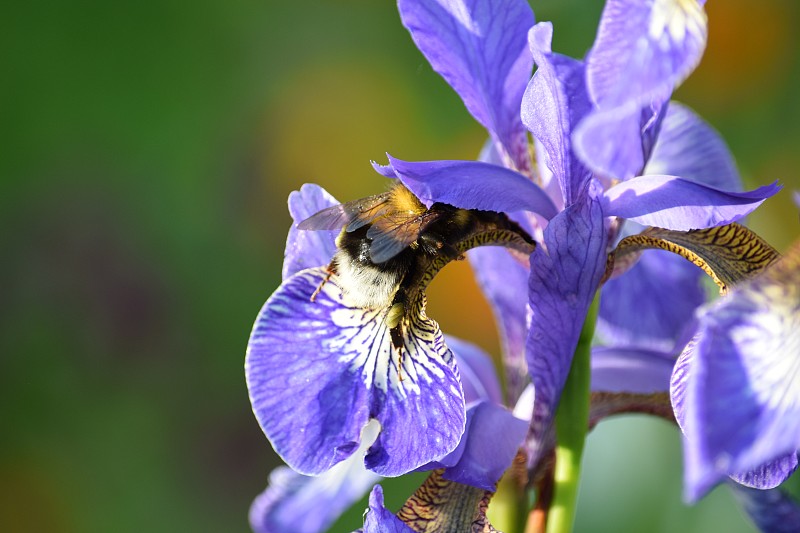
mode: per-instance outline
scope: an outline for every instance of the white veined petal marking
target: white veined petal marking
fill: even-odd
[[[707,18],[705,13],[697,0],[654,0],[652,8],[649,29],[649,34],[652,40],[658,42],[663,49],[671,48],[671,43],[680,44],[684,42],[688,35],[691,39],[705,41]]]
[[[342,302],[341,291],[333,279],[323,287],[322,292],[327,298],[317,298],[317,304],[328,298],[339,305],[330,312],[330,319],[337,329],[337,334],[324,342],[325,349],[339,354],[339,360],[351,372],[360,373],[365,384],[385,392],[390,389],[403,398],[410,394],[419,395],[423,386],[435,386],[446,378],[443,366],[454,367],[453,355],[444,342],[444,338],[437,323],[429,318],[422,312],[412,314],[404,320],[404,344],[402,358],[402,381],[398,369],[400,354],[393,345],[389,328],[384,321],[389,308],[374,310],[349,307]]]
[[[733,300],[732,313],[744,315],[736,304],[740,302],[746,306],[747,320],[741,321],[731,318],[732,326],[729,333],[732,341],[744,351],[753,365],[749,367],[751,383],[768,385],[753,388],[753,392],[758,398],[760,404],[780,412],[800,402],[800,311],[798,307],[800,288],[792,286],[765,283],[760,286],[758,291],[747,291],[735,296],[739,301]]]

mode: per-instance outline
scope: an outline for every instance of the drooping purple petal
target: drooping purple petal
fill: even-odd
[[[531,273],[529,281],[529,302],[533,312],[526,353],[529,370],[535,389],[535,399],[531,430],[531,461],[535,463],[543,452],[542,445],[553,419],[587,312],[605,268],[607,237],[605,219],[600,203],[600,185],[593,181],[583,197],[552,220],[544,232],[546,249],[538,247],[531,257]]]
[[[271,472],[267,489],[255,499],[250,509],[249,517],[251,526],[256,533],[323,533],[334,523],[345,510],[362,498],[381,477],[365,469],[363,463],[363,453],[356,452],[351,457],[335,466],[330,470],[318,476],[305,476],[297,473],[287,467],[279,467]],[[378,426],[377,421],[367,425],[363,441],[368,446],[377,434]],[[366,452],[366,446],[362,446],[359,452]]]
[[[605,344],[615,346],[632,345],[654,349],[669,353],[674,350],[676,342],[693,319],[695,309],[705,302],[705,293],[701,281],[703,272],[680,256],[659,250],[648,250],[642,254],[638,262],[623,275],[609,280],[603,286],[596,332]]]
[[[765,490],[760,490],[748,488],[735,484],[731,484],[734,495],[758,529],[764,533],[795,533],[800,530],[800,503],[779,489]]]
[[[671,102],[663,122],[651,156],[644,170],[644,174],[680,176],[685,179],[698,182],[720,190],[737,192],[742,190],[742,182],[732,155],[723,139],[714,129],[688,107],[676,102]]]
[[[686,435],[686,496],[692,500],[701,496],[726,473],[738,473],[737,479],[756,486],[774,486],[790,474],[797,464],[796,453],[800,445],[800,267],[800,246],[795,246],[790,254],[753,281],[736,289],[727,297],[706,308],[701,314],[699,333],[680,358],[672,378],[672,397],[676,415]]]
[[[669,92],[688,76],[700,60],[707,40],[707,22],[703,7],[704,1],[688,0],[608,0],[603,11],[595,42],[587,57],[587,85],[593,101],[601,109],[615,108],[633,101],[641,105],[649,102],[654,96]]]
[[[406,332],[403,351],[402,380],[398,370],[398,355],[394,349],[384,317],[386,310],[355,309],[345,305],[334,278],[326,283],[314,302],[309,299],[325,278],[325,270],[318,268],[300,272],[282,284],[265,305],[256,321],[249,343],[245,367],[251,402],[257,419],[278,454],[294,469],[304,474],[319,474],[351,455],[357,448],[364,425],[373,417],[381,423],[381,432],[364,460],[368,468],[382,475],[399,475],[446,454],[455,448],[463,431],[465,419],[463,395],[452,354],[446,346],[437,324],[428,318],[415,317]]]
[[[525,345],[527,333],[526,319],[528,303],[527,293],[518,289],[526,285],[529,271],[504,249],[492,247],[483,247],[470,250],[467,255],[479,284],[493,311],[497,323],[503,349],[503,363],[506,369],[507,386],[509,399],[513,401],[521,392],[527,381],[527,366],[525,362]]]
[[[616,216],[632,220],[641,224],[679,231],[707,228],[731,223],[752,212],[766,199],[777,193],[781,188],[776,182],[749,192],[726,192],[692,181],[673,176],[649,175],[618,184],[607,191],[604,196],[604,211],[607,216]]]
[[[446,469],[443,475],[445,479],[490,491],[496,491],[496,484],[505,471],[510,467],[527,433],[528,423],[515,417],[505,408],[497,404],[483,401],[471,406],[468,412],[468,425],[465,434],[465,446],[457,462]]]
[[[537,69],[524,94],[521,111],[522,121],[544,148],[548,167],[557,178],[561,188],[564,205],[572,205],[589,175],[587,170],[572,153],[571,138],[572,130],[591,108],[584,82],[584,65],[579,61],[551,52],[552,23],[539,23],[529,31],[529,43]]]
[[[391,166],[401,182],[429,207],[437,201],[461,208],[505,212],[526,210],[536,212],[549,220],[557,213],[553,203],[542,189],[518,172],[486,163],[469,161],[446,161],[408,162],[397,159],[387,154]]]
[[[398,5],[402,21],[411,34],[416,45],[429,61],[434,70],[441,74],[459,95],[469,111],[488,131],[511,159],[518,170],[525,171],[530,166],[525,131],[518,117],[521,98],[531,72],[532,61],[526,49],[526,36],[535,19],[528,3],[523,0],[501,0],[490,2],[478,0],[427,0],[421,1],[399,0]]]
[[[362,533],[415,533],[412,529],[400,520],[396,515],[385,508],[382,487],[377,485],[371,490],[369,501],[369,508],[364,516],[364,525]]]
[[[496,403],[502,403],[501,387],[492,362],[489,356],[477,346],[473,344],[446,334],[446,344],[455,355],[464,392],[464,397],[467,404],[477,401],[486,400]]]
[[[741,473],[734,473],[730,474],[730,478],[740,484],[745,486],[762,490],[774,488],[778,486],[791,476],[798,467],[798,458],[797,453],[793,452],[759,466],[754,469]]]
[[[626,392],[640,394],[647,394],[668,391],[674,362],[674,358],[660,351],[639,348],[617,347],[597,347],[592,350],[591,366],[592,370],[591,390],[598,392]]]
[[[700,498],[717,483],[723,480],[726,474],[737,483],[753,488],[764,489],[774,488],[784,481],[796,470],[798,463],[796,454],[792,453],[785,455],[746,471],[722,470],[715,472],[708,471],[707,465],[714,460],[708,450],[696,445],[694,438],[684,437],[684,475],[685,481],[684,496],[687,501],[692,502]],[[697,410],[692,408],[694,399],[689,395],[691,375],[694,370],[693,363],[698,344],[706,340],[700,337],[695,337],[686,347],[679,357],[674,367],[670,385],[670,394],[675,418],[685,435],[691,434],[693,427],[698,427]],[[707,472],[701,480],[701,471]],[[691,422],[687,422],[687,418],[691,418]]]
[[[320,186],[313,184],[304,184],[299,191],[293,191],[289,196],[288,203],[293,222],[288,234],[284,255],[282,277],[284,281],[296,273],[307,268],[323,266],[328,264],[336,251],[335,239],[338,231],[306,231],[297,229],[295,225],[321,210],[339,203]]]

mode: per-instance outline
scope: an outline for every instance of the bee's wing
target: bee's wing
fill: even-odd
[[[388,206],[389,193],[384,193],[329,207],[318,212],[297,224],[298,229],[305,230],[338,230],[347,225],[347,232],[353,231],[367,224],[384,213]]]
[[[378,264],[385,262],[401,252],[417,240],[420,234],[428,225],[439,217],[439,213],[428,211],[420,214],[403,211],[389,214],[375,221],[367,232],[367,237],[373,240],[370,245],[370,258],[373,263]]]

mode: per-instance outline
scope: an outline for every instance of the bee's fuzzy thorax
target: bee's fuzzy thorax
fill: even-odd
[[[412,192],[399,182],[392,186],[390,199],[390,203],[394,211],[404,211],[410,214],[419,215],[425,212],[427,208]]]

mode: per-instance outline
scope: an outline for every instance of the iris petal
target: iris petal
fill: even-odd
[[[348,508],[363,497],[370,488],[382,478],[365,469],[363,463],[363,454],[355,454],[321,475],[312,477],[299,474],[287,467],[277,467],[270,475],[268,488],[256,498],[251,507],[249,515],[251,526],[258,533],[321,533],[327,530],[339,517]],[[364,435],[364,441],[368,444],[376,437],[378,426],[376,422],[367,426],[367,431],[373,435]],[[362,446],[361,452],[366,452],[366,446]]]
[[[396,515],[385,508],[384,503],[383,491],[381,485],[376,485],[370,494],[369,503],[369,508],[365,514],[364,525],[361,533],[415,533],[412,529],[400,520]]]
[[[573,154],[570,137],[573,129],[591,108],[584,83],[584,65],[579,61],[551,52],[552,23],[539,23],[529,31],[530,46],[537,69],[523,96],[521,112],[523,122],[542,145],[547,156],[546,165],[557,178],[561,188],[564,206],[572,204],[589,176],[588,172]]]
[[[596,108],[575,130],[575,150],[583,162],[598,175],[620,180],[626,180],[640,174],[650,155],[650,149],[666,104],[673,90],[695,67],[701,58],[706,42],[706,18],[701,4],[693,0],[609,0],[605,6],[595,42],[587,58],[587,87]]]
[[[765,490],[757,490],[733,484],[732,487],[736,498],[741,504],[759,530],[765,533],[794,533],[800,530],[800,504],[795,500],[779,489]]]
[[[674,359],[662,352],[640,348],[620,348],[597,347],[592,350],[592,375],[591,390],[597,392],[627,392],[639,394],[647,394],[668,391],[672,371],[674,364]]]
[[[600,108],[607,109],[624,104],[632,100],[644,105],[656,95],[671,90],[686,78],[699,62],[705,47],[707,36],[707,21],[702,5],[695,0],[608,0],[604,8],[595,42],[587,58],[587,82],[592,99]]]
[[[524,172],[530,166],[525,133],[519,117],[520,101],[532,69],[532,61],[526,49],[526,33],[535,21],[533,13],[525,0],[500,0],[489,2],[478,0],[434,0],[420,1],[400,0],[398,4],[403,24],[408,28],[415,43],[428,60],[435,71],[441,74],[459,95],[474,118],[485,127],[518,169]]]
[[[554,204],[543,190],[520,173],[498,166],[486,163],[469,161],[447,161],[407,162],[388,156],[390,164],[398,178],[428,207],[437,201],[465,209],[475,209],[502,212],[508,212],[524,210],[536,212],[546,218],[551,218],[557,213]]]
[[[726,473],[737,473],[737,479],[754,486],[773,486],[786,478],[797,465],[795,454],[800,445],[800,267],[800,244],[790,254],[753,281],[736,289],[727,297],[706,308],[701,315],[699,334],[680,357],[673,374],[671,392],[676,415],[686,434],[686,492],[690,501],[699,498]]]
[[[484,400],[498,403],[502,401],[500,384],[490,357],[482,350],[473,344],[446,334],[446,342],[456,358],[464,392],[465,401],[469,403]]]
[[[464,449],[456,463],[445,470],[443,477],[448,480],[494,492],[497,483],[503,474],[511,465],[527,433],[528,423],[512,415],[505,407],[489,402],[479,402],[468,410],[468,427],[465,433],[466,438]]]
[[[734,473],[730,475],[731,479],[742,485],[762,490],[774,488],[778,486],[790,477],[798,467],[798,458],[796,452],[792,452],[788,454],[766,463],[744,473]]]
[[[604,344],[615,346],[634,345],[673,353],[676,342],[692,321],[695,309],[705,302],[705,292],[701,282],[702,271],[681,257],[662,250],[652,250],[643,253],[637,263],[621,276],[611,279],[603,285],[597,329],[598,333]]]
[[[527,358],[529,371],[535,388],[535,400],[531,426],[533,463],[537,462],[543,452],[544,440],[550,428],[571,363],[586,314],[605,269],[607,236],[607,230],[599,198],[599,184],[594,182],[583,198],[562,212],[550,222],[544,233],[546,250],[539,246],[531,257],[531,272],[529,282],[529,302],[533,312],[532,322],[527,341]]]
[[[650,148],[658,130],[669,95],[666,93],[650,101],[644,106],[635,101],[621,106],[608,109],[597,109],[586,117],[575,129],[573,140],[575,152],[581,161],[597,175],[614,180],[627,180],[640,174],[650,153]]]
[[[284,255],[282,277],[284,281],[296,273],[307,268],[323,266],[328,264],[336,251],[335,239],[339,231],[308,231],[296,229],[297,224],[321,210],[339,203],[324,189],[316,184],[304,184],[299,191],[293,191],[289,196],[288,203],[293,222],[288,234]]]
[[[285,282],[267,302],[256,320],[248,348],[246,374],[251,401],[258,421],[278,453],[296,471],[307,474],[319,474],[351,455],[358,446],[361,430],[369,419],[376,418],[383,429],[366,457],[367,467],[382,475],[399,475],[446,454],[455,448],[463,432],[465,421],[464,400],[454,360],[436,323],[424,316],[414,316],[405,332],[402,377],[398,371],[398,361],[384,317],[386,310],[353,309],[343,303],[341,291],[332,278],[313,302],[309,299],[327,276],[323,269],[308,269],[297,274]]]
[[[524,357],[527,332],[526,318],[528,305],[527,293],[518,289],[527,283],[528,270],[505,250],[494,247],[484,247],[471,250],[467,254],[477,280],[493,311],[503,346],[503,363],[507,373],[507,385],[509,398],[516,399],[526,384],[527,368]],[[496,401],[500,403],[499,397]]]
[[[751,191],[739,193],[723,191],[688,180],[673,176],[647,175],[617,185],[605,192],[604,199],[604,210],[607,216],[616,216],[632,220],[641,224],[679,231],[707,228],[731,223],[745,216],[757,208],[766,199],[777,193],[781,187],[775,183]]]

